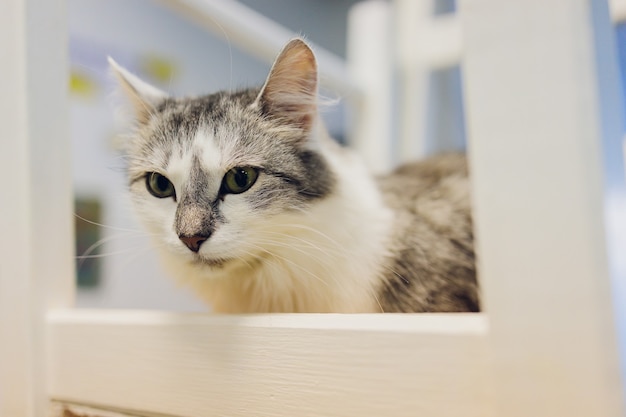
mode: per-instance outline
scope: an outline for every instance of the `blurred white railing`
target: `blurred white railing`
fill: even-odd
[[[273,63],[278,53],[289,40],[298,34],[235,0],[159,0],[165,5],[211,31],[216,35],[224,37],[231,43],[246,52],[269,63]],[[323,48],[311,43],[319,62],[320,78],[322,85],[345,96],[358,96],[361,91],[361,86],[357,85],[349,75],[344,62],[341,58]]]

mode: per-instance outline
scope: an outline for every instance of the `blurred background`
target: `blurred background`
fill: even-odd
[[[108,71],[106,57],[111,56],[122,65],[149,82],[174,95],[193,95],[257,85],[263,82],[270,68],[268,61],[254,57],[242,50],[218,29],[211,32],[157,1],[147,0],[68,0],[71,71],[71,130],[73,146],[73,170],[76,204],[78,306],[100,308],[135,308],[204,311],[208,309],[184,288],[180,288],[163,273],[149,240],[132,215],[123,172],[124,164],[117,149],[124,124],[114,97],[115,84]],[[240,3],[282,25],[294,35],[305,35],[308,40],[340,58],[347,57],[349,11],[361,2],[355,0],[241,0]],[[466,147],[461,88],[461,70],[454,64],[442,64],[437,70],[428,72],[424,86],[429,103],[421,134],[425,137],[423,154]],[[615,276],[626,277],[626,225],[620,214],[626,212],[626,202],[620,193],[611,194],[609,186],[607,196],[607,224]],[[324,116],[332,136],[343,143],[348,136],[349,117],[347,97],[327,89],[325,96],[339,99],[338,103],[324,110]],[[616,24],[615,29],[622,81],[626,72],[626,26]],[[429,13],[437,15],[453,14],[456,8],[455,0],[437,0]],[[614,167],[607,170],[607,183],[622,183],[623,171]],[[606,143],[605,154],[622,158],[622,150]],[[617,294],[626,294],[626,285],[623,280],[616,282]],[[618,300],[618,308],[626,310],[625,303]],[[390,136],[390,140],[397,140],[397,129]],[[391,74],[391,82],[402,74]],[[392,120],[390,125],[399,125],[399,120]]]

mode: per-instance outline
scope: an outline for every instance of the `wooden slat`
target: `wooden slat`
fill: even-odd
[[[616,417],[624,415],[610,288],[603,214],[602,142],[619,143],[621,128],[619,91],[611,25],[606,2],[583,0],[468,0],[460,3],[465,33],[465,58],[463,65],[471,165],[480,274],[486,310],[489,315],[499,415],[510,417],[521,416]]]
[[[198,415],[235,416],[391,416],[435,415],[440,416],[490,416],[492,401],[487,350],[485,318],[481,314],[401,315],[294,315],[220,316],[141,312],[97,312],[72,311],[49,315],[51,373],[48,382],[53,399],[93,405],[139,413],[158,413],[189,417]]]
[[[65,307],[71,302],[73,290],[72,249],[72,212],[67,103],[67,48],[64,1],[8,0],[0,2],[0,175],[3,180],[0,204],[0,416],[44,416],[45,410],[43,313],[46,306]]]
[[[1,199],[2,211],[0,218],[0,313],[0,391],[0,414],[33,416],[32,409],[42,400],[42,386],[34,387],[31,380],[33,352],[33,327],[36,322],[32,315],[30,294],[32,282],[31,254],[29,250],[31,242],[28,212],[30,203],[28,165],[28,150],[25,87],[24,36],[25,8],[23,2],[15,0],[0,3],[0,62],[4,62],[0,82],[0,113],[2,117],[0,125],[0,142],[5,151],[0,152],[0,175],[7,179]]]

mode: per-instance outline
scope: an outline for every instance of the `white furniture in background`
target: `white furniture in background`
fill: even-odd
[[[63,0],[8,0],[0,3],[0,142],[0,173],[4,183],[0,208],[0,416],[44,416],[49,399],[124,411],[133,415],[224,416],[268,415],[275,416],[524,416],[624,416],[624,383],[621,379],[612,310],[604,224],[601,139],[621,134],[621,109],[613,41],[607,3],[597,0],[462,0],[458,16],[434,23],[411,0],[359,5],[352,17],[352,31],[372,16],[367,7],[397,23],[371,21],[373,33],[401,41],[395,51],[370,44],[372,54],[383,54],[417,93],[425,73],[434,67],[459,60],[463,67],[481,285],[486,312],[480,314],[219,316],[127,311],[84,311],[72,309],[72,215],[66,92],[67,73],[64,4]],[[373,58],[353,36],[347,68],[322,51],[322,73],[344,86],[360,111],[377,114],[390,99],[390,69],[384,61],[366,69],[358,63]],[[258,23],[254,14],[242,12],[232,1],[171,1],[192,9],[200,20],[209,12],[242,46],[252,39],[268,45],[263,54],[273,56],[282,43],[282,32],[225,23],[239,15]],[[354,143],[378,170],[390,166],[396,150],[381,148],[380,135],[391,130],[392,116],[381,120],[357,116],[355,131],[365,132]],[[400,155],[419,156],[425,147],[406,138],[418,135],[420,123],[411,123],[412,109],[403,107]],[[424,112],[424,97],[407,95],[402,102]],[[446,37],[441,50],[424,43],[431,37]],[[421,25],[417,32],[406,17],[413,12]]]

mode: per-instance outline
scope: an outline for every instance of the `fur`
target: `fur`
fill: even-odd
[[[135,209],[148,230],[157,238],[156,244],[167,270],[182,283],[190,287],[218,312],[346,312],[478,311],[478,302],[466,165],[463,156],[451,155],[400,168],[391,175],[375,180],[357,156],[336,144],[328,135],[317,113],[317,72],[314,54],[302,40],[294,39],[282,50],[262,88],[230,93],[222,92],[195,98],[172,98],[138,79],[111,60],[112,67],[135,110],[137,124],[127,143],[128,176]],[[225,193],[222,178],[234,167],[252,167],[259,172],[256,181],[245,193]],[[147,191],[146,179],[153,171],[166,177],[174,185],[175,195],[159,199]],[[204,237],[197,251],[191,250],[182,238],[192,236]]]

